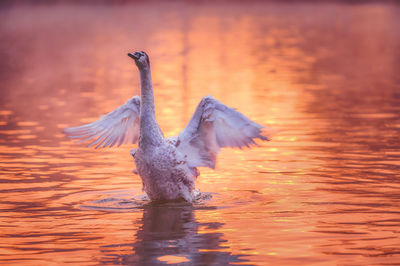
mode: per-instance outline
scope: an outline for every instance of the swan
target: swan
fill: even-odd
[[[200,175],[196,167],[204,167],[215,168],[217,154],[222,147],[236,147],[240,148],[256,144],[254,139],[269,140],[262,132],[264,127],[252,121],[244,115],[209,96],[202,98],[189,122],[182,132],[177,136],[165,139],[156,120],[152,80],[149,57],[145,52],[139,51],[127,54],[135,61],[140,73],[140,81],[141,95],[129,99],[126,103],[92,123],[64,129],[64,133],[71,139],[76,139],[80,142],[89,142],[88,146],[107,147],[129,143],[138,143],[138,148],[131,150],[130,154],[133,156],[137,171],[142,180],[143,188],[151,201],[185,200],[191,203],[194,198],[195,179]]]

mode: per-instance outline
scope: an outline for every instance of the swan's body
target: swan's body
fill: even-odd
[[[266,140],[269,139],[261,134],[262,126],[250,120],[242,114],[224,105],[210,96],[204,97],[197,107],[193,116],[184,130],[176,137],[165,139],[155,119],[153,90],[149,59],[143,51],[128,55],[134,59],[140,71],[141,91],[141,97],[136,96],[130,99],[126,103],[97,121],[83,126],[64,129],[67,136],[91,142],[89,146],[96,145],[96,148],[139,142],[137,149],[131,151],[139,174],[143,183],[143,188],[151,200],[169,200],[184,199],[191,202],[195,185],[195,179],[199,174],[197,167],[203,166],[215,169],[216,157],[221,147],[241,147],[253,144],[255,138]]]

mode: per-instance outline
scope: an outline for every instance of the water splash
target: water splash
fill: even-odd
[[[197,205],[199,207],[206,204],[206,202],[212,199],[214,193],[202,192],[196,189],[193,193],[194,198],[192,203],[189,203],[183,200],[170,202],[165,201],[159,202],[152,202],[146,194],[140,194],[130,197],[133,195],[128,193],[131,191],[106,191],[99,195],[98,192],[89,193],[85,193],[86,195],[90,194],[94,197],[101,197],[101,199],[96,200],[88,201],[79,205],[79,208],[84,209],[103,211],[116,212],[130,212],[142,209],[148,205],[183,206],[192,205],[196,207]]]

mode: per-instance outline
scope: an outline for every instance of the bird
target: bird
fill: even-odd
[[[195,182],[200,173],[196,167],[207,167],[215,169],[217,156],[221,148],[229,147],[236,148],[249,147],[256,144],[255,139],[266,141],[271,139],[264,133],[266,128],[251,120],[241,113],[215,99],[211,96],[206,96],[202,98],[188,124],[177,136],[165,138],[156,120],[153,87],[149,56],[143,50],[127,54],[133,59],[140,73],[140,96],[134,96],[121,106],[91,123],[75,127],[65,128],[64,132],[66,136],[79,142],[89,142],[88,147],[103,148],[117,146],[124,144],[138,144],[137,148],[130,151],[136,165],[136,171],[142,180],[143,190],[151,201],[182,201],[193,202],[195,193]]]

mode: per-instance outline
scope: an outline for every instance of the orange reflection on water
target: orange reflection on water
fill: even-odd
[[[339,4],[237,4],[233,5],[164,3],[117,6],[68,6],[12,7],[3,12],[0,49],[8,52],[2,66],[25,50],[24,59],[13,61],[13,70],[5,71],[0,104],[0,207],[2,211],[0,261],[5,264],[140,264],[155,265],[161,263],[275,265],[345,264],[356,265],[391,263],[399,261],[398,177],[399,167],[399,81],[397,75],[400,39],[395,30],[399,27],[398,5],[380,4],[353,5]],[[150,205],[142,197],[140,177],[131,173],[134,166],[128,151],[135,146],[98,150],[89,149],[65,139],[61,132],[62,128],[92,121],[122,104],[131,96],[139,94],[138,72],[125,52],[144,49],[150,54],[154,81],[157,119],[166,136],[176,135],[186,124],[200,99],[208,94],[237,109],[261,124],[270,126],[276,131],[272,141],[244,150],[223,150],[220,154],[216,170],[202,169],[196,187],[212,195],[191,206],[183,204]]]

